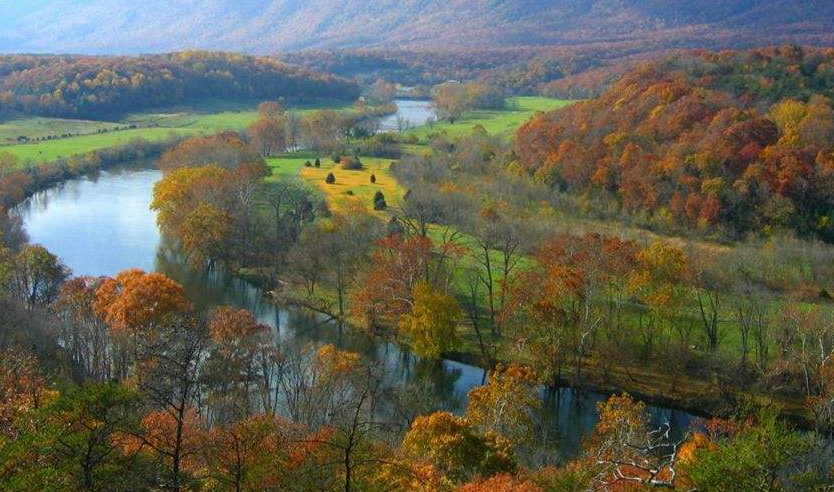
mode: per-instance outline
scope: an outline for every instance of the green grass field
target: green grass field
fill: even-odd
[[[97,121],[31,117],[19,118],[0,123],[0,152],[8,152],[18,157],[24,165],[38,164],[123,144],[135,138],[157,141],[176,136],[203,134],[211,134],[226,130],[242,130],[257,119],[257,102],[236,102],[209,100],[193,104],[153,110],[128,115],[119,121]],[[350,107],[349,103],[335,102],[295,107],[290,109],[301,114],[323,108],[344,109]],[[44,141],[24,143],[12,143],[21,136],[31,139],[48,136],[58,136],[69,133],[75,136]],[[112,130],[116,127],[123,127],[134,124],[141,128]],[[95,133],[100,130],[111,130],[106,133]]]
[[[426,143],[428,137],[433,134],[445,134],[449,137],[454,138],[468,134],[477,126],[482,126],[492,135],[511,135],[537,112],[555,110],[571,104],[575,101],[561,100],[543,97],[514,97],[507,100],[508,109],[500,111],[472,111],[453,123],[442,121],[429,126],[420,127],[407,131],[406,135],[412,134],[417,136],[421,143]]]
[[[173,135],[188,135],[198,133],[192,129],[152,128],[144,128],[99,134],[87,135],[36,143],[0,147],[0,152],[7,152],[17,156],[24,165],[34,164],[53,161],[58,159],[86,153],[91,151],[118,146],[136,138],[141,138],[152,141],[166,139]]]
[[[79,135],[96,133],[101,130],[111,130],[124,124],[114,122],[34,117],[15,119],[0,123],[0,145],[11,145],[19,143],[17,138],[22,137],[32,139],[66,134]]]

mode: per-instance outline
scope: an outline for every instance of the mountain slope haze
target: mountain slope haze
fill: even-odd
[[[815,44],[834,41],[834,3],[823,0],[797,2],[781,0],[706,0],[697,2],[675,0],[378,0],[372,2],[356,0],[187,0],[174,2],[163,0],[0,0],[0,52],[146,53],[193,48],[267,53],[317,48],[373,46],[392,47],[448,47],[612,43],[641,43],[641,49],[664,47],[722,47],[793,42]]]

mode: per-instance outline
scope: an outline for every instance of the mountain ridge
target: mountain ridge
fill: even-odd
[[[146,0],[140,4],[126,0],[0,0],[0,52],[107,54],[132,54],[198,49],[271,53],[316,49],[368,47],[472,47],[526,45],[572,45],[645,43],[656,48],[700,47],[715,48],[791,43],[814,44],[834,44],[834,4],[821,0],[809,0],[799,4],[782,0],[705,0],[696,4],[682,0],[378,0],[374,2],[325,0],[186,0],[182,1]]]

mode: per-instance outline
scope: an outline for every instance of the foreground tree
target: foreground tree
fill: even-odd
[[[515,457],[509,442],[493,434],[484,436],[476,432],[464,419],[445,412],[440,412],[417,418],[403,441],[403,449],[414,458],[427,460],[443,472],[454,481],[463,482],[475,476],[490,476],[496,474],[515,471],[516,467]]]
[[[705,491],[734,490],[742,492],[785,490],[823,490],[822,485],[831,481],[831,470],[815,462],[820,456],[820,443],[810,436],[792,430],[772,413],[761,412],[757,415],[720,427],[709,436],[708,443],[697,448],[685,470],[692,487]]]
[[[137,431],[142,403],[137,394],[117,384],[108,383],[69,388],[48,404],[32,413],[33,425],[7,446],[0,448],[0,462],[8,464],[13,460],[17,462],[10,474],[0,472],[0,483],[4,490],[38,490],[125,491],[143,489],[152,485],[154,476],[153,464],[136,454],[123,452],[119,444],[128,435]]]
[[[598,405],[600,418],[592,436],[587,450],[598,470],[597,483],[604,489],[631,485],[675,489],[679,474],[680,449],[685,440],[672,441],[668,424],[663,428],[656,430],[649,429],[649,419],[645,405],[625,394],[621,396],[614,396]]]
[[[498,434],[517,444],[529,443],[535,438],[538,428],[536,416],[541,404],[535,374],[528,368],[517,365],[504,366],[499,364],[489,375],[489,380],[486,385],[474,388],[469,393],[469,402],[466,412],[467,420],[482,432]]]

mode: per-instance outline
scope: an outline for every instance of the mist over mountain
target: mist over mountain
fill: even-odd
[[[634,45],[636,50],[689,47],[717,48],[789,43],[820,44],[834,42],[834,2],[823,0],[792,1],[784,0],[527,0],[199,0],[0,0],[0,52],[63,53],[67,52],[99,54],[164,52],[191,48],[266,53],[321,48],[387,47],[493,47],[523,45]]]

